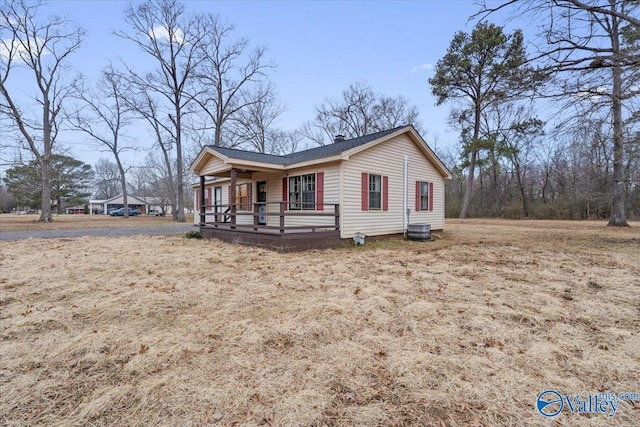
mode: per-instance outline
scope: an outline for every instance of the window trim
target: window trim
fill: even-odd
[[[249,195],[250,183],[244,183],[236,184],[236,195],[235,193],[236,198],[235,202],[236,210],[241,211],[249,211],[249,199],[250,199]],[[246,187],[246,195],[244,198],[246,202],[242,203],[241,189],[242,185]]]
[[[369,187],[368,190],[368,211],[382,211],[383,207],[383,175],[379,174],[373,174],[369,173],[368,176]],[[378,178],[378,183],[379,187],[378,191],[371,190],[372,184],[372,179]],[[372,206],[373,199],[372,194],[379,196],[375,199],[379,202],[379,206]]]
[[[420,181],[420,211],[430,211],[429,207],[430,205],[429,194],[430,186],[430,182],[426,181]]]
[[[303,211],[304,210],[317,210],[317,172],[312,173],[288,176],[287,179],[287,206],[289,210]],[[313,195],[313,202],[305,201],[305,196]],[[312,190],[305,190],[304,186],[310,183],[313,185]],[[310,182],[305,182],[305,176],[308,180],[311,176],[311,182]],[[292,200],[292,194],[297,196],[296,200]],[[297,182],[297,186],[293,185]],[[297,187],[296,191],[293,190]]]

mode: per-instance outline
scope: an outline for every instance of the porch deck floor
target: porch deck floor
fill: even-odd
[[[217,239],[225,242],[266,248],[280,252],[292,252],[313,249],[319,249],[336,248],[340,246],[340,231],[319,226],[311,227],[288,228],[285,232],[281,232],[279,227],[272,227],[245,225],[216,224],[205,224],[200,226],[201,236],[206,239]]]

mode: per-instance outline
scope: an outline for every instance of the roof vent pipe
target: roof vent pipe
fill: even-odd
[[[345,140],[345,136],[341,134],[337,134],[339,135],[335,135],[334,139],[334,143],[341,142]]]

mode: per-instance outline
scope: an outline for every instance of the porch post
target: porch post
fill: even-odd
[[[200,176],[199,198],[200,204],[198,208],[200,215],[200,225],[203,226],[205,225],[206,219],[204,203],[205,199],[205,176]]]
[[[232,228],[235,228],[236,220],[236,191],[237,171],[235,167],[230,170],[230,180],[231,178],[229,197],[231,218],[230,219]]]
[[[253,224],[257,226],[258,224],[258,216],[257,216],[259,212],[259,203],[254,203],[253,206]],[[265,205],[265,213],[266,211],[266,203]],[[258,229],[256,228],[254,228],[254,231]]]
[[[285,230],[285,204],[286,202],[282,201],[284,202],[280,202],[280,214],[279,219],[280,233],[281,237],[284,234]]]

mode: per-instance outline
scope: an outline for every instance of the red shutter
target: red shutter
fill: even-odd
[[[232,203],[231,196],[231,187],[229,184],[228,189],[228,203],[230,207]]]
[[[382,179],[382,210],[384,211],[388,211],[388,176],[383,176]]]
[[[429,211],[433,211],[433,184],[431,181],[429,184]]]
[[[252,183],[248,183],[247,186],[247,203],[246,210],[252,211]]]
[[[419,212],[421,207],[421,183],[420,181],[416,181],[416,185],[415,204],[415,208],[416,212]]]
[[[282,201],[287,202],[288,202],[288,177],[283,177],[282,182]],[[285,203],[284,208],[286,211],[288,207],[288,203]]]
[[[324,206],[324,172],[317,172],[316,177],[316,210],[323,211]]]
[[[361,176],[361,210],[366,211],[368,211],[369,205],[368,197],[369,183],[368,173],[362,171]]]
[[[212,205],[212,189],[210,188],[207,189],[208,199],[208,205]]]

